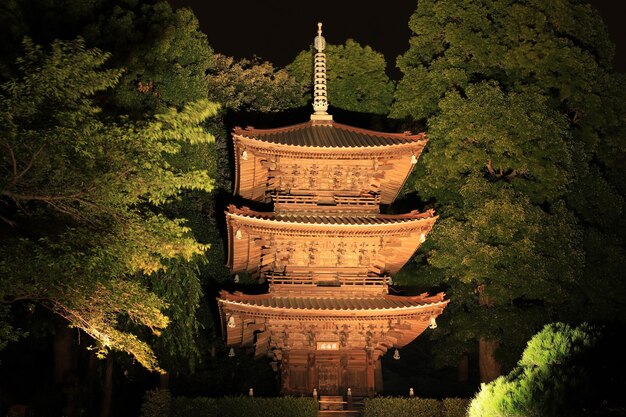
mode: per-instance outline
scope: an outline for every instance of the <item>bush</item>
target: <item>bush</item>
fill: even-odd
[[[141,408],[141,412],[140,413],[141,417],[161,417],[170,415],[172,400],[171,395],[169,390],[155,389],[157,390],[151,390],[146,392]]]
[[[254,417],[258,416],[269,417],[317,417],[317,403],[311,398],[295,397],[262,398],[256,397],[243,397],[207,398],[188,398],[180,397],[173,400],[171,417]]]
[[[442,400],[443,411],[442,413],[443,417],[466,417],[470,400],[465,398],[447,398]]]
[[[381,398],[366,399],[365,404],[364,417],[386,417],[390,416],[397,417],[448,417],[443,415],[443,406],[441,400],[418,398],[402,398],[380,397]]]
[[[513,416],[537,416],[548,417],[582,415],[597,403],[594,384],[591,380],[593,353],[599,338],[598,331],[586,324],[574,327],[561,323],[548,324],[529,341],[516,368],[507,376],[502,376],[488,384],[483,384],[480,391],[471,402],[469,410],[469,417]]]
[[[157,409],[151,414],[144,414],[144,409],[150,397],[146,394],[146,401],[142,407],[142,417],[255,417],[259,416],[268,417],[318,417],[317,403],[311,398],[305,397],[281,397],[273,398],[251,397],[195,398],[178,397],[173,399],[171,403],[171,415],[160,411],[166,408]],[[365,406],[364,417],[465,417],[469,399],[451,398],[442,400],[418,398],[397,398],[386,397],[365,400]],[[152,395],[159,390],[148,392]],[[158,402],[151,400],[154,404]]]

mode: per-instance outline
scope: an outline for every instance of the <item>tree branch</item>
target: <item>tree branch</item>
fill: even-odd
[[[17,223],[7,218],[0,214],[0,220],[1,220],[7,224],[12,227],[14,227]]]
[[[16,172],[16,167],[14,163],[14,175],[13,184],[14,184],[24,175],[29,171],[38,155],[40,154],[44,147],[43,145],[31,156],[30,160],[24,169],[18,174]]]
[[[17,162],[12,148],[8,143],[4,143],[5,146],[8,150],[11,157],[12,163],[13,174],[14,178],[17,176]]]

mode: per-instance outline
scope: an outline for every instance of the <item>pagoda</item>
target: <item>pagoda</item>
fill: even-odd
[[[235,128],[233,132],[235,168],[235,193],[250,201],[273,203],[273,212],[261,212],[229,205],[226,215],[228,234],[228,265],[235,276],[246,274],[269,285],[269,293],[257,295],[221,291],[218,302],[226,345],[246,348],[257,357],[268,357],[275,371],[279,372],[281,393],[291,395],[343,395],[349,391],[356,396],[372,396],[382,391],[381,357],[390,350],[404,347],[429,327],[436,328],[436,317],[442,313],[448,302],[442,293],[435,295],[401,296],[388,294],[391,280],[425,240],[437,218],[432,210],[394,215],[380,214],[380,205],[392,203],[415,165],[428,140],[424,134],[378,132],[336,123],[327,111],[325,39],[321,36],[321,22],[315,39],[314,112],[308,122],[275,129]]]

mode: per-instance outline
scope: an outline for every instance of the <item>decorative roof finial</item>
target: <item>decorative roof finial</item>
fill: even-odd
[[[318,27],[317,36],[314,40],[314,45],[315,49],[319,52],[322,52],[325,48],[325,40],[323,36],[322,35],[322,23],[318,21]]]
[[[315,55],[314,68],[314,81],[313,104],[314,114],[311,115],[311,120],[332,120],[332,115],[327,114],[328,105],[326,81],[326,57],[324,51],[326,44],[324,37],[322,35],[322,25],[321,21],[318,25],[317,35],[314,40],[314,46],[317,51]]]

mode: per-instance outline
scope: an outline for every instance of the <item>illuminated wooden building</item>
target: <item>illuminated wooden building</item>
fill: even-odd
[[[327,112],[324,44],[320,26],[316,40],[314,111],[310,121],[298,125],[275,129],[235,128],[233,134],[236,170],[235,193],[249,200],[273,203],[274,212],[261,212],[230,206],[227,212],[229,255],[228,264],[234,274],[248,274],[270,285],[268,294],[255,295],[221,292],[218,302],[227,345],[248,348],[258,357],[269,357],[280,376],[282,394],[311,394],[315,388],[322,395],[344,395],[349,387],[355,396],[373,395],[382,390],[381,358],[388,350],[401,348],[413,340],[429,326],[436,327],[435,319],[448,304],[443,295],[396,296],[387,294],[390,280],[411,257],[426,237],[437,218],[432,211],[390,215],[380,214],[379,205],[393,202],[428,141],[424,134],[394,134],[371,131],[335,123]]]

